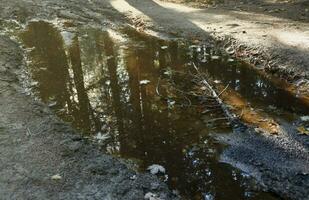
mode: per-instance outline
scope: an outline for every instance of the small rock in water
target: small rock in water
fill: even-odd
[[[156,175],[154,174],[162,173],[164,174],[166,170],[165,169],[163,166],[156,164],[154,164],[150,166],[146,169],[150,171],[150,173]]]
[[[168,46],[161,46],[161,49],[164,50],[168,48]]]
[[[58,174],[54,175],[50,178],[53,180],[61,180],[63,178]]]

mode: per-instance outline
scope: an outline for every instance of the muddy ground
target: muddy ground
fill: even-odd
[[[140,174],[128,168],[129,165],[124,162],[103,154],[98,147],[80,137],[69,125],[63,123],[51,112],[47,106],[35,100],[31,97],[24,94],[23,89],[18,81],[18,76],[23,66],[21,52],[17,44],[11,41],[6,37],[1,37],[0,41],[1,47],[0,59],[1,67],[0,85],[1,89],[0,108],[1,106],[0,123],[1,160],[0,173],[0,189],[1,199],[143,199],[146,193],[151,192],[159,197],[163,199],[177,199],[168,189],[166,185],[162,183],[155,177],[149,174]],[[53,175],[59,175],[61,179],[53,180]]]
[[[83,139],[68,125],[62,122],[51,112],[47,106],[26,95],[20,81],[24,65],[23,54],[18,44],[5,36],[0,36],[0,44],[1,48],[0,55],[0,105],[1,109],[0,118],[1,163],[0,168],[0,199],[143,199],[146,193],[151,192],[162,199],[177,199],[159,179],[149,174],[136,173],[133,169],[129,169],[128,164],[110,156],[103,154],[97,146]],[[16,19],[24,22],[33,18],[46,18],[51,19],[61,14],[71,16],[78,21],[82,21],[95,19],[105,21],[105,17],[97,18],[81,13],[79,9],[74,10],[78,16],[60,7],[67,7],[69,11],[78,4],[74,2],[58,3],[54,1],[30,3],[21,1],[1,1],[1,19]],[[61,179],[51,180],[53,175],[60,175]],[[88,9],[81,5],[80,9]],[[49,3],[54,9],[50,9]]]
[[[0,120],[1,164],[0,189],[1,199],[143,199],[147,191],[156,194],[162,199],[177,199],[154,175],[135,173],[123,162],[101,153],[97,146],[83,139],[68,125],[57,119],[47,106],[26,95],[21,83],[24,65],[23,53],[18,44],[5,35],[0,35],[0,42]],[[223,8],[210,8],[203,10],[161,2],[128,0],[103,1],[95,0],[82,1],[78,0],[64,1],[10,1],[0,0],[0,18],[2,26],[9,20],[16,20],[20,23],[24,24],[33,19],[53,20],[57,18],[68,20],[76,24],[84,24],[98,26],[118,27],[130,23],[136,28],[154,35],[172,37],[184,37],[196,43],[205,42],[226,48],[231,46],[239,58],[255,64],[256,68],[265,69],[297,84],[300,94],[306,96],[309,60],[308,52],[309,48],[308,25],[304,20],[298,21],[262,13],[241,12]],[[240,168],[257,178],[265,187],[283,198],[298,199],[308,199],[309,169],[308,138],[299,136],[295,131],[282,124],[282,135],[257,134],[253,129],[218,138],[231,146],[223,153],[222,160]],[[52,180],[51,177],[57,174],[61,176],[61,180]]]

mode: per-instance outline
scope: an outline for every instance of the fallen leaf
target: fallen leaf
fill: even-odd
[[[150,81],[148,80],[142,80],[138,83],[140,83],[140,85],[146,85],[150,83]]]
[[[163,166],[156,164],[154,164],[150,166],[146,169],[150,171],[150,173],[156,175],[154,174],[162,173],[164,174],[166,170],[165,169]]]
[[[216,60],[217,60],[221,57],[217,56],[211,56],[211,59]]]
[[[94,136],[95,139],[101,141],[107,140],[107,139],[111,137],[106,133],[107,134],[103,134],[100,132],[98,132],[97,135]]]
[[[301,126],[296,129],[299,131],[299,134],[304,135],[309,135],[309,131],[308,128],[303,127],[305,126]]]

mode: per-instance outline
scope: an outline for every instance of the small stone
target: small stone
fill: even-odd
[[[61,180],[63,178],[58,174],[54,175],[50,178],[53,180]]]

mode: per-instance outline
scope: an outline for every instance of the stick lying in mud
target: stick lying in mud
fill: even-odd
[[[192,64],[201,80],[202,80],[203,85],[211,92],[211,96],[215,99],[221,108],[223,110],[224,114],[228,120],[232,125],[236,123],[236,119],[237,119],[235,115],[231,113],[226,105],[225,105],[220,97],[221,94],[226,90],[228,86],[218,95],[211,85],[207,82],[207,81],[203,76],[203,75],[199,70],[193,61]]]

